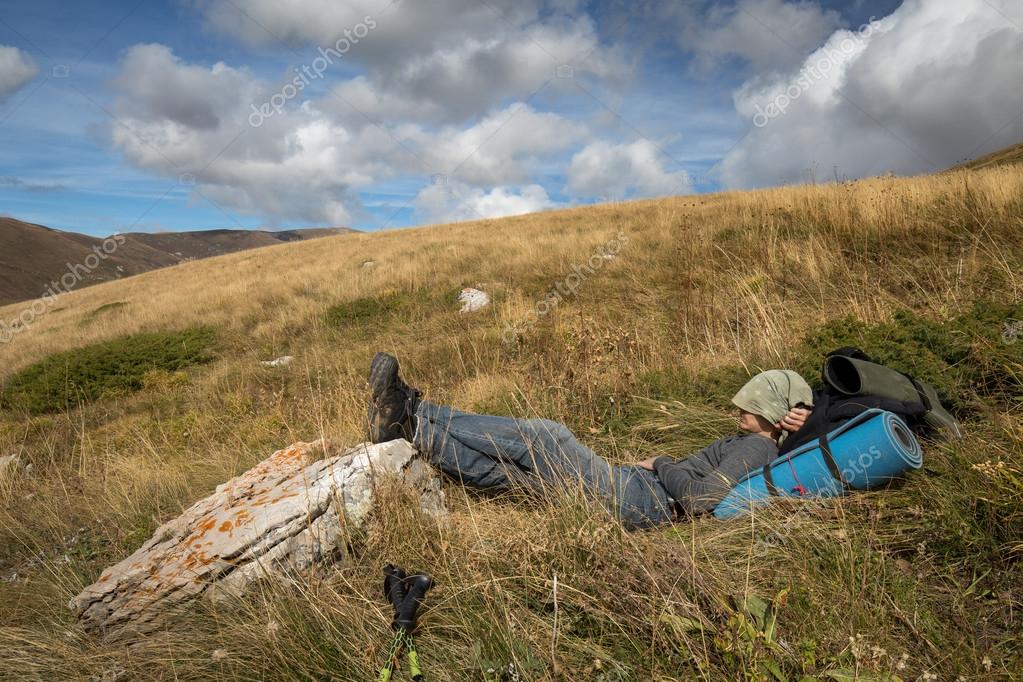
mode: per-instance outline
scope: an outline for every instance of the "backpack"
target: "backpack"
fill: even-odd
[[[814,407],[804,426],[790,435],[780,444],[779,455],[783,455],[814,439],[820,439],[822,450],[828,454],[827,434],[853,417],[869,409],[881,409],[896,414],[912,429],[919,433],[943,430],[950,438],[962,438],[962,433],[958,423],[942,406],[933,387],[908,375],[876,363],[859,348],[843,347],[830,352],[825,358],[822,369],[822,388],[814,391]]]

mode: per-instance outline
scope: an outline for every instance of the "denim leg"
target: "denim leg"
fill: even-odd
[[[457,463],[464,473],[467,465],[485,466],[478,463],[480,456],[512,464],[521,471],[529,472],[545,484],[552,486],[560,486],[580,481],[595,492],[611,493],[611,465],[578,442],[568,428],[556,422],[540,419],[520,419],[468,413],[423,401],[417,410],[418,426],[414,445],[431,455],[431,460],[442,468]]]
[[[417,426],[413,438],[413,444],[416,449],[427,456],[431,464],[439,468],[446,474],[469,486],[488,489],[506,489],[518,484],[534,490],[539,489],[539,481],[510,460],[502,460],[495,445],[480,440],[480,436],[469,431],[473,417],[480,417],[423,401],[416,410]]]
[[[487,488],[504,488],[515,482],[537,492],[583,488],[587,493],[600,498],[629,526],[640,527],[671,519],[671,513],[666,493],[652,473],[633,466],[613,466],[579,442],[567,427],[557,422],[541,419],[520,419],[473,414],[423,401],[417,410],[418,426],[412,443],[444,472],[469,485]]]

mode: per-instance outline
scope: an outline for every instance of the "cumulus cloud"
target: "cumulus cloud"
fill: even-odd
[[[535,170],[538,160],[552,156],[566,149],[583,137],[586,129],[582,125],[550,112],[538,112],[527,104],[518,103],[487,116],[474,125],[464,129],[449,125],[436,133],[429,133],[419,129],[413,137],[428,159],[431,167],[442,169],[454,179],[479,185],[519,184],[525,182]]]
[[[9,96],[22,87],[38,73],[38,68],[27,54],[15,47],[0,45],[0,104],[6,101]]]
[[[422,190],[415,199],[415,207],[417,214],[423,217],[426,222],[433,223],[494,218],[524,214],[553,208],[557,205],[549,197],[545,189],[539,185],[533,184],[520,187],[494,187],[488,191],[461,183],[442,182],[434,183]]]
[[[804,58],[806,54],[820,46],[842,23],[838,12],[822,8],[818,3],[808,0],[740,0],[733,4],[716,4],[703,16],[695,15],[692,6],[681,4],[672,9],[682,26],[679,39],[680,46],[695,53],[698,67],[708,68],[728,59],[742,59],[756,73],[797,66]]]
[[[365,75],[336,87],[335,94],[345,103],[356,108],[350,122],[402,119],[436,123],[462,122],[488,112],[492,107],[525,98],[542,88],[568,85],[556,78],[557,66],[571,65],[574,77],[590,76],[620,83],[629,67],[621,49],[601,45],[594,23],[586,13],[569,15],[571,7],[555,5],[542,12],[543,2],[478,2],[474,0],[439,0],[429,3],[395,3],[390,0],[372,0],[357,7],[328,0],[213,0],[202,5],[210,25],[251,43],[309,45],[325,48],[345,44],[344,58],[364,69]],[[353,27],[370,27],[360,39]]]
[[[654,143],[644,138],[631,143],[615,144],[604,141],[598,141],[590,144],[573,156],[567,172],[569,192],[576,196],[612,200],[689,193],[692,189],[689,176],[685,171],[669,171],[664,168],[662,156]]]
[[[271,86],[247,72],[219,63],[207,67],[183,63],[166,46],[152,44],[135,46],[127,51],[114,85],[118,95],[113,105],[118,119],[110,128],[112,142],[133,164],[158,174],[195,183],[199,194],[239,212],[262,215],[270,224],[292,218],[311,222],[346,223],[352,216],[347,206],[352,200],[352,189],[367,184],[384,166],[380,162],[393,152],[393,140],[375,135],[371,129],[356,135],[319,114],[312,107],[290,107],[252,127],[250,120],[253,105],[266,102],[275,94]]]
[[[519,26],[537,20],[542,3],[538,0],[489,0],[485,3],[474,0],[438,0],[428,3],[387,0],[365,0],[355,3],[332,0],[199,0],[198,5],[211,27],[239,38],[250,45],[267,46],[282,43],[295,47],[311,44],[322,46],[332,45],[369,16],[379,25],[373,29],[373,40],[365,41],[351,56],[374,64],[391,65],[402,63],[412,56],[428,53],[439,47],[451,44],[466,35],[481,37],[496,35],[509,26]]]
[[[782,76],[765,76],[750,81],[735,93],[736,109],[754,124],[749,133],[721,164],[721,177],[728,186],[746,187],[800,181],[810,172],[829,177],[835,172],[852,178],[890,171],[907,174],[936,170],[1023,139],[1023,90],[1016,87],[1023,58],[1023,7],[1012,0],[907,0],[893,14],[859,31],[838,31],[797,70]]]
[[[164,45],[148,44],[129,48],[113,84],[118,94],[113,104],[118,121],[109,128],[113,144],[135,165],[163,176],[195,182],[197,194],[238,212],[259,215],[271,224],[291,220],[336,224],[350,223],[361,211],[356,192],[375,183],[398,176],[442,175],[451,182],[444,197],[436,191],[421,196],[417,203],[427,217],[452,216],[504,215],[550,206],[548,196],[530,181],[537,167],[564,153],[584,135],[583,127],[556,114],[539,111],[519,102],[484,116],[467,127],[448,125],[432,129],[413,122],[355,126],[335,114],[330,99],[303,99],[301,92],[286,102],[278,89],[245,70],[218,63],[209,67],[184,62]],[[281,105],[261,114],[267,101]]]

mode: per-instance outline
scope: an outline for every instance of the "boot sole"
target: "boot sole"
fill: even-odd
[[[387,353],[382,352],[378,352],[372,360],[369,374],[368,381],[374,402],[389,385],[393,383],[399,372],[399,366],[397,358]]]

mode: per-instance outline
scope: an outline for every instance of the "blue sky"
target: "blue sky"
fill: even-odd
[[[518,213],[604,201],[894,173],[928,172],[1023,139],[1023,9],[1011,0],[868,0],[857,2],[790,0],[583,2],[575,0],[437,0],[431,3],[384,0],[178,0],[138,2],[0,2],[0,212],[26,221],[98,235],[121,231],[187,230],[220,227],[269,228],[342,224],[369,230]],[[334,48],[329,65],[320,55]]]

